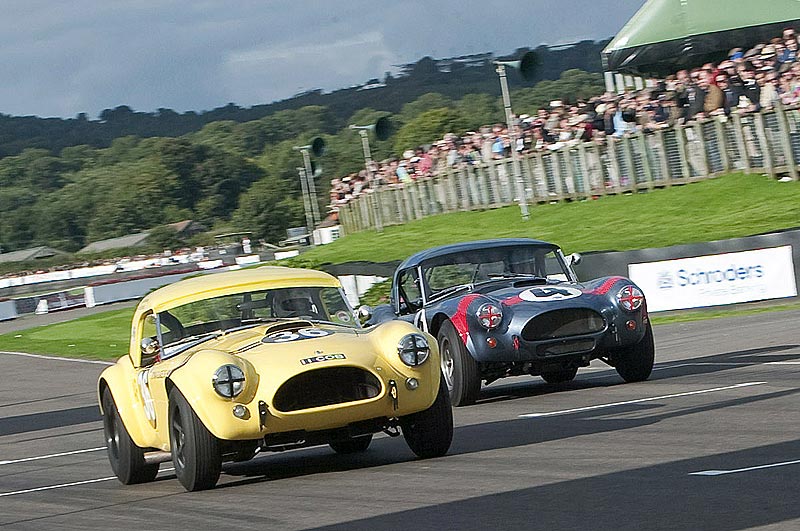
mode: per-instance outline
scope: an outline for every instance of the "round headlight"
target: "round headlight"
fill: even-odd
[[[476,313],[479,322],[485,329],[492,329],[498,327],[502,319],[502,310],[497,306],[490,303],[486,303],[481,306]]]
[[[430,352],[430,347],[425,337],[419,334],[409,334],[400,339],[398,346],[398,354],[403,363],[409,366],[417,366],[423,364],[429,358]]]
[[[631,285],[627,285],[620,290],[617,294],[617,300],[622,308],[628,311],[636,311],[642,306],[644,299],[643,293],[636,287]]]
[[[227,398],[232,398],[237,396],[243,391],[245,379],[244,373],[237,365],[227,364],[219,367],[212,378],[212,384],[216,392],[221,396]]]

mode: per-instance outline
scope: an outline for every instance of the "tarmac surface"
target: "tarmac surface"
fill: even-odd
[[[800,530],[800,505],[796,500],[800,462],[800,331],[798,310],[655,327],[658,363],[650,381],[625,385],[614,370],[598,362],[580,372],[574,382],[554,386],[532,377],[506,378],[484,389],[477,405],[455,409],[456,430],[449,455],[431,460],[417,460],[402,439],[380,435],[363,455],[338,455],[326,447],[257,455],[251,462],[225,465],[217,489],[187,494],[175,478],[170,463],[163,464],[156,482],[125,487],[114,478],[107,460],[94,385],[105,364],[0,353],[0,489],[0,527],[11,529],[336,529],[491,530],[495,529],[590,530]]]

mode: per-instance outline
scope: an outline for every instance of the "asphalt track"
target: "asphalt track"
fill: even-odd
[[[247,463],[226,465],[216,490],[186,494],[165,463],[155,483],[126,487],[114,480],[106,457],[93,387],[102,364],[0,354],[0,527],[11,529],[369,529],[437,529],[703,530],[710,531],[800,529],[800,505],[796,500],[800,462],[800,310],[656,327],[657,365],[650,381],[624,385],[616,373],[600,363],[582,371],[573,383],[552,386],[535,377],[503,380],[484,390],[478,405],[455,409],[456,429],[450,455],[434,460],[416,460],[401,438],[378,437],[366,453],[354,456],[338,455],[325,447],[262,455]]]

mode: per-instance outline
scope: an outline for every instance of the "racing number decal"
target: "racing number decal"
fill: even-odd
[[[531,302],[544,302],[564,300],[579,297],[582,293],[580,290],[569,287],[554,287],[547,286],[545,287],[539,287],[531,288],[520,293],[519,297],[523,300]]]
[[[295,331],[282,331],[273,333],[268,335],[262,339],[262,343],[283,343],[300,340],[324,337],[331,334],[333,332],[315,328],[306,328]]]

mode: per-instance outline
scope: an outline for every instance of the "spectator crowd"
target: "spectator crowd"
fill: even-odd
[[[621,94],[607,93],[570,105],[555,100],[532,116],[523,114],[515,118],[514,141],[505,124],[488,125],[461,135],[449,134],[432,144],[405,151],[402,157],[373,164],[368,173],[366,169],[332,181],[330,209],[335,213],[339,206],[377,186],[400,184],[436,175],[439,171],[510,157],[512,149],[522,154],[540,150],[555,149],[587,141],[601,142],[608,136],[619,137],[636,132],[647,132],[704,118],[735,113],[750,113],[772,108],[778,103],[792,105],[800,103],[800,62],[798,58],[799,39],[794,28],[786,28],[781,36],[747,50],[736,48],[729,52],[727,59],[718,64],[708,63],[690,70],[682,70],[663,79],[649,79],[646,88]]]

